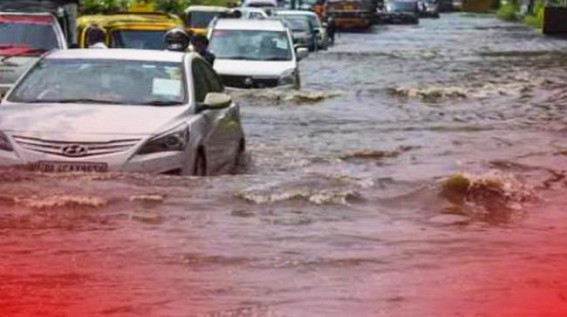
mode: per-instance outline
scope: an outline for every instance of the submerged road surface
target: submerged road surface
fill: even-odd
[[[492,17],[449,14],[438,20],[423,20],[419,26],[380,26],[365,34],[340,34],[335,47],[302,60],[303,90],[299,92],[258,91],[234,92],[241,103],[250,159],[247,169],[238,175],[205,178],[155,177],[144,175],[49,175],[3,172],[0,177],[0,316],[236,316],[240,317],[449,316],[567,316],[567,92],[567,41],[545,38],[528,27],[498,21]]]

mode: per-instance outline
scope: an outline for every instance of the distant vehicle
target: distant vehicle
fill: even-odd
[[[186,10],[184,14],[184,18],[186,29],[194,34],[206,35],[208,26],[212,20],[222,15],[230,12],[230,8],[219,6],[189,6]]]
[[[294,49],[291,33],[279,20],[253,20],[231,19],[220,19],[209,29],[210,49],[216,56],[214,67],[226,86],[238,88],[264,88],[286,86],[300,89],[300,73],[297,61],[307,56],[308,52],[306,48],[300,48]]]
[[[419,24],[419,8],[417,0],[384,0],[384,6],[383,11],[379,12],[378,16],[380,23],[391,24]]]
[[[245,139],[240,120],[239,108],[224,91],[223,85],[214,71],[205,60],[192,53],[120,49],[64,50],[54,51],[44,56],[25,74],[8,94],[0,107],[0,166],[18,165],[45,172],[69,172],[73,171],[96,172],[140,172],[156,174],[208,175],[231,171],[237,165],[245,150]]]
[[[55,49],[66,49],[70,45],[74,45],[76,36],[75,29],[75,20],[77,9],[76,1],[52,0],[28,0],[24,1],[0,0],[0,97],[4,95],[22,74],[45,52]]]
[[[278,17],[282,17],[286,20],[290,22],[292,33],[294,39],[302,39],[297,42],[307,46],[310,51],[313,51],[317,49],[328,49],[329,42],[326,29],[321,22],[317,14],[311,11],[299,10],[282,10],[280,11],[276,11],[275,15]]]
[[[242,4],[242,7],[246,7],[265,8],[272,8],[274,9],[278,7],[278,2],[275,0],[244,0]]]
[[[86,34],[89,30],[88,26],[95,24],[104,29],[107,33],[107,46],[113,48],[128,48],[158,50],[165,50],[165,45],[163,39],[164,34],[169,30],[176,27],[183,28],[184,26],[183,22],[178,16],[157,12],[126,12],[104,15],[90,15],[82,16],[78,21],[79,47],[86,48]]]
[[[419,17],[424,18],[439,18],[440,16],[439,5],[439,0],[418,0],[418,3]]]
[[[246,19],[265,19],[269,18],[269,17],[265,10],[261,8],[249,7],[239,7],[241,8],[236,8],[232,10],[235,11],[240,11],[241,15],[241,18]]]
[[[372,16],[371,12],[367,10],[365,4],[359,0],[327,0],[325,11],[327,15],[333,18],[337,29],[367,29],[371,27],[372,23]]]

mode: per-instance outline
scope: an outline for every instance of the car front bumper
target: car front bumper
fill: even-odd
[[[127,151],[109,154],[88,156],[89,157],[72,158],[60,155],[41,153],[32,150],[26,149],[12,142],[14,150],[10,151],[0,150],[0,166],[9,167],[21,167],[27,170],[50,172],[72,172],[76,171],[95,172],[105,171],[112,172],[134,172],[156,174],[167,173],[173,171],[178,171],[182,174],[187,168],[188,156],[186,152],[179,152],[175,151],[155,153],[143,155],[136,155],[134,149]],[[98,168],[89,168],[95,166]]]

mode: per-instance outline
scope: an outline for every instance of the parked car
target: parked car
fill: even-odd
[[[184,14],[184,18],[185,24],[186,29],[194,34],[206,35],[208,27],[211,21],[217,17],[230,12],[230,8],[219,6],[189,6],[186,10]]]
[[[298,60],[307,56],[308,52],[305,48],[294,49],[291,33],[280,20],[272,20],[220,19],[209,29],[210,49],[216,56],[214,67],[226,86],[238,88],[263,88],[285,86],[300,89],[300,74]]]
[[[418,2],[415,0],[384,0],[384,7],[382,11],[378,13],[378,18],[381,23],[390,24],[419,24],[419,11]]]
[[[245,140],[240,121],[239,108],[224,91],[221,81],[207,62],[194,53],[122,49],[96,50],[58,50],[45,55],[23,76],[7,95],[0,106],[0,166],[18,165],[45,172],[64,172],[75,171],[96,172],[117,171],[153,173],[206,175],[229,171],[234,168],[245,149]]]
[[[278,2],[275,0],[244,0],[242,3],[242,7],[249,7],[269,9],[276,9],[278,6]]]
[[[0,0],[0,98],[4,95],[21,75],[44,53],[53,49],[65,49],[76,43],[75,21],[77,10],[77,0],[30,0],[24,1]]]
[[[79,47],[86,48],[86,33],[90,30],[89,26],[93,25],[97,25],[102,28],[107,32],[107,46],[111,48],[128,48],[158,50],[165,50],[165,45],[163,38],[166,32],[173,28],[184,28],[184,23],[180,18],[174,15],[157,12],[126,12],[122,13],[81,16],[78,21]]]
[[[249,7],[240,7],[232,10],[235,11],[239,11],[242,19],[266,19],[269,17],[265,10],[261,8]]]
[[[327,0],[325,11],[328,16],[333,18],[335,25],[337,29],[369,29],[372,24],[372,14],[366,8],[364,3],[360,0]]]
[[[326,28],[324,27],[316,13],[311,11],[299,10],[282,10],[275,13],[276,17],[282,17],[286,20],[290,21],[292,28],[292,34],[294,38],[308,38],[308,47],[311,52],[317,49],[327,49],[329,44]]]
[[[439,5],[439,0],[418,0],[418,4],[419,16],[421,18],[439,18],[440,16]]]

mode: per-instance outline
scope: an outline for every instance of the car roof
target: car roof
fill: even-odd
[[[303,15],[316,16],[316,14],[314,12],[305,10],[277,10],[276,12],[275,10],[275,15]]]
[[[191,5],[184,11],[187,12],[199,11],[212,12],[227,12],[231,10],[227,7],[219,6],[196,5]]]
[[[213,29],[232,30],[254,30],[277,31],[285,31],[286,28],[281,21],[277,20],[255,20],[233,19],[218,19]]]
[[[168,62],[182,62],[185,55],[188,54],[193,57],[195,57],[195,53],[186,53],[166,51],[148,50],[124,49],[70,49],[68,50],[56,50],[49,53],[45,58],[48,59],[111,59],[129,61],[145,61]]]
[[[140,25],[144,25],[148,26],[152,29],[167,30],[176,27],[183,27],[183,22],[178,16],[157,12],[121,12],[119,13],[107,14],[85,15],[78,18],[77,23],[80,27],[84,27],[90,24],[96,24],[104,28],[116,28]]]

